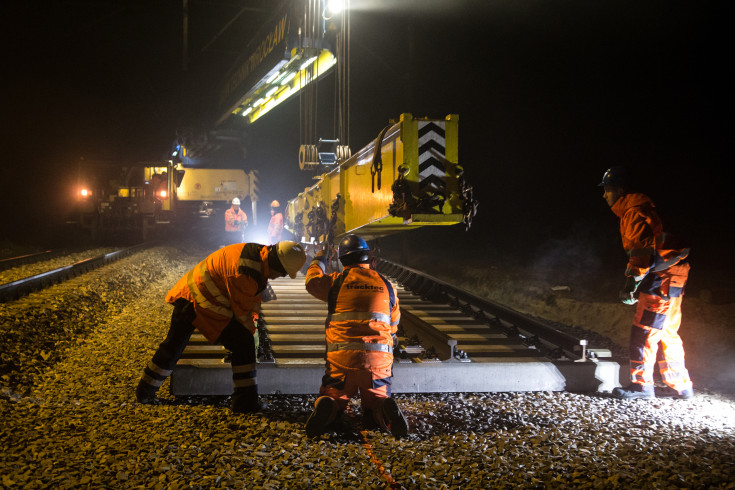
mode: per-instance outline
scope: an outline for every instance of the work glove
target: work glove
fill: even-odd
[[[638,295],[637,290],[639,286],[641,281],[637,281],[634,277],[628,276],[622,290],[620,291],[619,296],[620,300],[625,304],[632,305],[638,302]]]
[[[315,254],[314,259],[319,261],[323,263],[325,265],[327,261],[326,252],[325,250],[320,250]]]

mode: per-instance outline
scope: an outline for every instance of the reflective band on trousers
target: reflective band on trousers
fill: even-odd
[[[376,343],[348,342],[344,343],[332,343],[327,345],[327,352],[331,352],[345,350],[356,350],[375,351],[379,351],[391,353],[393,351],[392,346],[384,344]]]
[[[336,313],[329,313],[327,320],[328,322],[335,321],[359,321],[368,320],[379,321],[390,324],[390,316],[385,314],[372,312],[340,312]]]

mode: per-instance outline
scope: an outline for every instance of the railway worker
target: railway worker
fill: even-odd
[[[309,437],[315,437],[323,433],[327,427],[347,406],[350,399],[360,393],[362,408],[374,421],[397,437],[408,435],[408,423],[391,394],[393,350],[400,312],[395,288],[386,278],[369,266],[369,247],[361,237],[349,234],[339,243],[338,256],[345,270],[326,275],[326,257],[324,251],[317,253],[308,269],[305,284],[307,291],[315,297],[327,303],[329,313],[326,320],[326,370],[314,409],[306,423],[306,432]]]
[[[613,389],[613,396],[622,399],[655,398],[653,372],[657,360],[663,382],[675,391],[674,397],[685,399],[693,397],[693,387],[685,365],[683,343],[678,333],[681,320],[681,305],[689,270],[688,255],[690,250],[677,243],[672,236],[664,233],[661,220],[651,199],[643,194],[631,192],[628,173],[625,167],[615,166],[606,171],[599,185],[604,188],[603,198],[620,220],[620,230],[623,246],[629,258],[625,273],[626,279],[619,298],[626,304],[637,304],[630,339],[630,385]]]
[[[270,206],[271,218],[268,227],[268,235],[270,243],[275,243],[280,242],[284,227],[284,218],[280,208],[280,204],[277,200],[273,200]]]
[[[283,241],[271,246],[252,243],[233,244],[220,249],[211,254],[180,279],[166,296],[166,302],[174,305],[169,331],[145,369],[135,393],[139,403],[154,403],[157,391],[165,379],[170,375],[189,340],[194,328],[198,329],[210,343],[220,343],[231,352],[231,359],[234,389],[231,402],[232,411],[242,413],[250,413],[260,410],[256,377],[256,326],[261,304],[261,295],[270,280],[288,275],[293,279],[306,261],[302,245],[289,241]]]
[[[226,243],[227,245],[244,242],[243,232],[248,225],[247,217],[245,213],[240,207],[240,201],[238,198],[234,198],[231,203],[231,207],[225,211],[225,223]]]

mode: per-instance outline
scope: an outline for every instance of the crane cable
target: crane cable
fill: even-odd
[[[341,22],[336,44],[337,65],[336,69],[337,73],[335,80],[336,87],[335,94],[335,113],[334,122],[335,124],[334,133],[341,144],[349,147],[350,130],[349,121],[350,110],[349,107],[350,75],[349,71],[350,69],[349,63],[350,55],[349,51],[350,41],[350,11],[349,0],[347,0],[342,13]]]
[[[300,73],[299,85],[303,88],[299,91],[300,111],[300,145],[312,145],[316,138],[316,131],[318,99],[318,83],[314,76],[314,63]],[[302,53],[315,44],[318,27],[318,21],[321,17],[319,6],[320,0],[312,0],[307,3],[307,7],[304,11],[303,26],[299,41]]]

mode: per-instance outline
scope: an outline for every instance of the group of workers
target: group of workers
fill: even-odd
[[[225,228],[226,244],[228,245],[245,242],[245,237],[244,233],[248,225],[248,219],[246,214],[241,208],[241,202],[239,198],[232,198],[231,205],[225,212]],[[277,200],[272,200],[270,207],[270,212],[271,216],[267,231],[268,235],[268,243],[273,244],[278,243],[282,238],[284,227],[284,219],[280,204]]]
[[[316,253],[306,272],[305,288],[313,296],[327,303],[328,312],[325,324],[326,368],[312,414],[307,419],[305,430],[309,437],[319,436],[345,411],[351,398],[359,394],[366,421],[391,432],[396,437],[405,437],[409,431],[408,422],[391,394],[393,354],[400,311],[395,287],[382,275],[370,267],[370,248],[360,236],[348,234],[339,243],[338,256],[343,267],[341,271],[327,273],[326,251]],[[294,280],[306,261],[306,252],[300,244],[290,241],[277,241],[270,245],[235,243],[214,252],[181,278],[165,298],[174,306],[169,331],[145,369],[135,393],[140,403],[154,403],[157,390],[173,370],[195,327],[212,343],[220,343],[232,352],[231,362],[234,390],[230,404],[234,412],[253,413],[262,409],[258,394],[256,375],[257,322],[260,314],[261,296],[269,280],[287,276]],[[612,390],[612,397],[626,399],[655,398],[653,373],[657,362],[661,377],[675,398],[688,399],[695,395],[685,366],[683,345],[678,333],[681,320],[681,304],[689,269],[687,248],[665,233],[653,202],[647,195],[632,192],[627,169],[613,166],[605,172],[599,186],[604,188],[603,198],[619,218],[623,246],[629,258],[620,299],[627,304],[637,304],[630,339],[630,383]],[[237,220],[238,212],[234,203],[230,215]]]
[[[397,438],[408,435],[408,422],[391,395],[393,351],[400,314],[396,289],[385,277],[370,267],[370,250],[365,240],[355,235],[347,235],[339,244],[338,255],[343,271],[325,274],[327,259],[324,250],[316,254],[306,273],[305,287],[309,293],[327,303],[326,336],[326,371],[313,412],[306,423],[306,432],[311,438],[322,434],[347,407],[350,399],[359,393],[367,420],[389,431]],[[241,243],[226,246],[211,254],[180,279],[165,297],[174,307],[168,333],[145,368],[136,390],[138,403],[154,403],[159,388],[173,370],[195,328],[211,343],[219,343],[230,351],[234,391],[231,400],[232,411],[240,413],[254,413],[262,409],[257,386],[257,323],[260,315],[261,297],[270,279],[288,276],[294,280],[306,261],[306,253],[301,245],[292,241],[281,241],[272,245]]]

